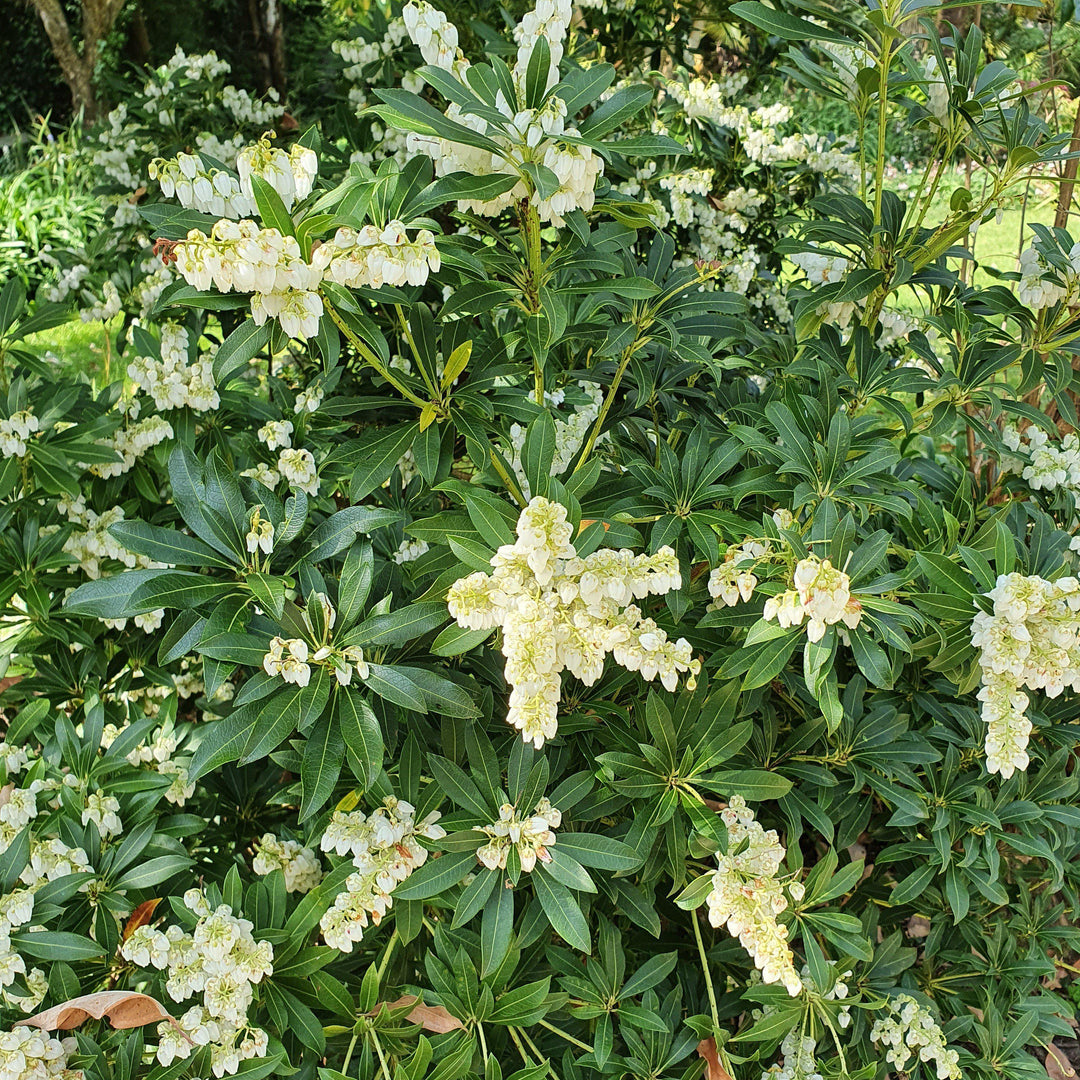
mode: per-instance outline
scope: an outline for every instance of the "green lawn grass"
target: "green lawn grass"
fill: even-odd
[[[101,322],[84,323],[78,317],[55,328],[27,336],[23,344],[39,356],[51,352],[66,365],[69,371],[83,374],[97,386],[106,385],[123,375],[123,367],[116,353],[114,342],[123,320],[119,316],[104,326]]]

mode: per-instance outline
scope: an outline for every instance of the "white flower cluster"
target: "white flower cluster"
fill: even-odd
[[[1065,268],[1052,267],[1036,247],[1030,246],[1022,252],[1019,262],[1020,281],[1017,290],[1018,299],[1035,312],[1060,303],[1075,304],[1080,296],[1080,241],[1072,246],[1067,257],[1067,264]]]
[[[559,475],[568,467],[576,455],[599,414],[604,393],[597,384],[579,381],[578,386],[587,399],[567,415],[556,412],[554,408],[564,403],[565,393],[561,389],[551,393],[545,391],[544,398],[555,424],[555,448],[551,468],[551,475]],[[512,449],[511,464],[518,483],[526,498],[530,498],[532,493],[522,462],[522,457],[527,427],[514,422],[509,431]],[[598,444],[607,438],[608,433],[604,432],[597,440]]]
[[[56,1039],[36,1027],[24,1026],[0,1032],[0,1080],[83,1080],[84,1072],[67,1068],[68,1057],[76,1052],[77,1046],[75,1037]]]
[[[873,1042],[886,1048],[886,1062],[894,1067],[897,1072],[911,1073],[917,1063],[933,1063],[938,1080],[960,1080],[961,1072],[958,1052],[948,1047],[941,1029],[930,1012],[909,995],[902,994],[888,1002],[888,1015],[876,1020],[871,1029],[870,1037]]]
[[[429,545],[424,540],[412,540],[406,537],[393,554],[392,558],[399,566],[418,559],[429,550]]]
[[[95,793],[87,793],[81,819],[83,826],[93,821],[102,839],[105,840],[122,834],[123,828],[119,815],[120,805],[119,800],[114,796],[107,795],[99,788]]]
[[[322,869],[317,853],[294,840],[282,840],[271,833],[266,833],[254,845],[255,853],[252,864],[253,873],[263,877],[277,870],[282,872],[287,892],[306,893],[318,885],[322,878]]]
[[[987,770],[1008,779],[1016,769],[1025,771],[1030,761],[1026,750],[1033,725],[1025,714],[1030,700],[1023,689],[1041,690],[1050,698],[1058,697],[1067,686],[1080,691],[1080,582],[1074,577],[1064,577],[1051,582],[1039,577],[1014,573],[1000,576],[988,596],[994,606],[991,614],[979,610],[972,621],[972,644],[980,650],[982,718],[988,725],[986,737]]]
[[[793,579],[794,588],[769,598],[765,605],[763,615],[766,620],[776,619],[782,627],[800,626],[806,618],[807,637],[812,642],[821,641],[828,626],[842,622],[849,629],[855,628],[861,620],[862,610],[860,602],[850,594],[850,579],[846,573],[833,567],[829,559],[822,560],[812,553],[796,564]]]
[[[288,420],[270,420],[257,430],[257,438],[266,445],[268,450],[273,451],[279,448],[291,448],[291,439],[294,429],[292,422]]]
[[[285,682],[295,684],[303,687],[309,684],[312,670],[307,662],[309,658],[308,644],[301,639],[284,639],[276,635],[271,641],[269,651],[264,655],[263,668],[270,678],[281,677]]]
[[[520,171],[526,163],[546,166],[559,180],[559,188],[545,199],[521,181],[503,195],[487,201],[459,200],[459,209],[492,216],[527,198],[534,205],[541,219],[561,226],[564,215],[574,209],[590,210],[594,206],[596,180],[603,171],[603,160],[589,148],[565,141],[562,136],[578,137],[578,129],[567,126],[566,102],[558,97],[549,98],[541,109],[519,109],[499,90],[495,106],[508,123],[508,130],[451,103],[445,116],[484,135],[499,146],[495,152],[436,137],[409,133],[407,150],[431,156],[438,176],[460,171],[481,175]],[[536,42],[543,36],[548,42],[551,60],[547,82],[548,89],[557,82],[563,44],[572,14],[570,0],[539,0],[536,8],[526,14],[514,32],[519,54],[512,73],[516,88],[523,87],[529,58]],[[422,0],[406,5],[403,13],[413,41],[421,47],[430,63],[437,63],[466,85],[467,59],[455,57],[448,44],[457,40],[457,31],[441,12]]]
[[[850,268],[850,261],[839,255],[821,251],[817,252],[803,252],[792,254],[790,258],[806,275],[810,283],[814,285],[830,284],[841,281]]]
[[[308,450],[300,448],[281,449],[277,464],[277,472],[293,487],[300,490],[313,497],[318,495],[319,483],[314,455]]]
[[[245,537],[245,542],[247,550],[250,554],[254,554],[261,549],[264,555],[270,555],[273,550],[275,531],[273,523],[261,517],[260,508],[256,507],[252,512],[249,523],[249,530]]]
[[[17,889],[0,897],[0,999],[6,1007],[16,1007],[31,1013],[44,996],[44,992],[39,996],[37,991],[45,977],[41,969],[34,968],[28,974],[24,958],[13,948],[10,938],[11,931],[30,923],[33,914],[34,904],[34,892],[29,889]],[[31,997],[26,997],[11,988],[17,976],[22,976],[31,992]]]
[[[98,440],[98,445],[114,449],[121,457],[120,461],[91,464],[88,468],[93,475],[105,478],[118,476],[130,470],[138,459],[150,449],[164,441],[173,437],[173,428],[162,416],[151,416],[137,423],[118,429],[110,440]]]
[[[352,645],[337,650],[325,641],[311,653],[308,644],[301,639],[285,639],[275,636],[270,643],[270,649],[264,657],[263,668],[270,677],[281,676],[285,681],[301,686],[308,686],[311,675],[311,663],[323,664],[331,669],[340,685],[349,686],[354,672],[361,679],[367,679],[369,671],[361,646]],[[336,613],[327,595],[315,592],[309,596],[303,617],[312,636],[316,637],[308,611],[314,603],[322,608],[322,622],[328,634],[336,622]]]
[[[183,807],[188,799],[194,794],[195,786],[189,779],[186,759],[182,761],[172,758],[180,742],[172,728],[164,727],[157,730],[152,739],[143,740],[126,755],[126,760],[134,767],[148,766],[157,773],[173,777],[169,788],[165,790],[165,798],[172,804]],[[131,725],[127,723],[119,728],[112,724],[105,725],[101,742],[102,748],[107,749],[119,734]]]
[[[335,811],[321,841],[322,850],[342,856],[350,853],[356,871],[349,876],[342,891],[319,923],[327,945],[349,954],[369,922],[377,926],[391,905],[393,890],[427,860],[428,852],[418,841],[418,836],[436,841],[446,834],[437,823],[440,816],[436,811],[419,822],[414,821],[415,808],[407,802],[388,796],[383,805],[368,815],[360,811],[347,812]]]
[[[102,576],[101,562],[113,560],[121,563],[128,569],[165,568],[165,564],[155,563],[147,557],[131,552],[112,536],[109,528],[125,519],[123,508],[118,506],[98,514],[85,506],[85,496],[80,495],[76,500],[60,499],[57,504],[59,512],[67,516],[68,520],[82,528],[71,532],[62,549],[76,560],[87,577],[96,579]]]
[[[80,319],[85,323],[96,321],[107,322],[119,313],[122,305],[119,293],[112,281],[107,279],[103,284],[101,300],[97,300],[88,307],[80,311]]]
[[[1028,460],[1002,461],[1002,471],[1017,470],[1033,491],[1063,489],[1074,499],[1080,509],[1080,438],[1074,433],[1067,434],[1058,446],[1054,446],[1043,429],[1033,425],[1021,433],[1015,426],[1007,426],[1002,433],[1002,440],[1009,449],[1015,452],[1026,452]]]
[[[582,560],[571,543],[572,529],[564,506],[537,496],[519,515],[516,544],[501,546],[491,560],[493,574],[475,573],[454,582],[448,594],[449,611],[462,627],[477,630],[502,626],[506,678],[511,688],[508,722],[538,749],[556,734],[562,670],[567,669],[588,686],[601,676],[606,655],[611,653],[618,664],[651,680],[659,676],[666,689],[675,690],[679,673],[699,674],[700,666],[685,638],[672,643],[652,619],[646,619],[632,601],[651,595],[662,595],[682,585],[678,561],[672,549],[663,547],[653,555],[635,555],[629,550],[600,549]]]
[[[924,70],[924,77],[926,81],[927,106],[930,112],[941,126],[949,126],[949,107],[950,97],[949,86],[946,80],[946,73],[940,70],[936,56],[932,54],[926,60]]]
[[[197,412],[215,411],[220,405],[220,399],[214,382],[211,353],[203,354],[198,360],[189,363],[190,350],[188,330],[176,321],[167,321],[161,324],[160,335],[161,360],[135,355],[127,367],[127,374],[143,391],[150,395],[159,411],[188,407]]]
[[[711,571],[707,586],[714,603],[710,607],[716,609],[725,606],[735,606],[741,601],[749,601],[759,581],[753,571],[754,563],[770,554],[769,540],[748,539],[740,545],[730,545],[726,552],[724,562]]]
[[[776,875],[786,854],[774,830],[765,831],[741,796],[733,796],[721,815],[728,832],[728,854],[718,854],[718,869],[712,874],[712,888],[706,899],[710,924],[715,927],[725,926],[753,958],[765,983],[781,983],[792,997],[799,994],[803,985],[794,965],[793,954],[787,943],[788,929],[776,921],[789,904]]]
[[[241,471],[240,475],[257,481],[273,491],[281,479],[280,474],[270,466],[264,463],[259,463],[253,467]]]
[[[434,8],[423,0],[407,4],[402,13],[404,26],[410,38],[420,50],[425,63],[451,70],[458,51],[458,34],[456,26],[448,20],[444,13]]]
[[[256,325],[261,325],[269,318],[276,318],[288,336],[304,340],[316,336],[323,306],[317,291],[321,278],[321,272],[303,260],[297,240],[272,228],[260,228],[256,222],[247,219],[236,222],[222,219],[214,225],[209,237],[195,228],[175,248],[176,268],[188,283],[200,290],[208,290],[212,284],[221,292],[251,293],[251,310]]]
[[[147,925],[140,926],[121,944],[121,956],[128,962],[167,971],[166,989],[174,1001],[181,1002],[196,994],[202,994],[202,1004],[189,1009],[177,1026],[165,1022],[159,1025],[158,1063],[165,1066],[190,1056],[197,1046],[211,1046],[211,1068],[216,1078],[237,1073],[243,1060],[265,1056],[267,1049],[267,1034],[248,1024],[247,1012],[254,998],[253,986],[273,973],[273,949],[269,941],[255,941],[252,922],[234,916],[231,908],[223,904],[212,911],[202,891],[193,888],[184,895],[185,905],[199,917],[191,935],[174,924],[164,932]]]
[[[261,128],[276,123],[285,110],[280,102],[277,90],[271,86],[266,93],[267,100],[263,101],[253,97],[248,91],[228,85],[223,88],[221,95],[221,104],[230,113],[237,124]]]
[[[247,192],[236,177],[222,170],[206,166],[198,155],[181,153],[172,159],[155,158],[148,167],[149,178],[159,182],[162,194],[167,198],[176,198],[183,207],[222,218],[238,219],[254,215],[258,211],[249,183]]]
[[[240,189],[247,197],[251,206],[255,204],[253,177],[258,177],[266,182],[277,192],[287,211],[310,194],[318,171],[318,159],[313,150],[298,143],[294,144],[289,151],[273,147],[270,142],[273,133],[268,133],[259,140],[240,151],[236,163]],[[236,217],[248,216],[254,211],[249,211]]]
[[[304,389],[297,394],[294,409],[295,414],[305,413],[312,414],[318,410],[324,398],[324,389],[316,383]]]
[[[83,282],[90,273],[90,268],[87,264],[78,263],[66,268],[62,266],[57,258],[49,254],[49,245],[45,245],[39,256],[42,262],[56,269],[59,274],[58,281],[43,291],[43,298],[50,303],[61,303],[67,299],[70,294],[80,289]]]
[[[548,863],[553,859],[548,849],[557,842],[554,830],[561,824],[562,813],[544,796],[536,805],[531,814],[520,816],[516,807],[508,803],[500,807],[498,821],[486,826],[473,826],[474,831],[484,834],[489,841],[477,851],[477,858],[486,868],[506,870],[509,853],[516,848],[522,871],[531,872],[538,861]]]
[[[752,162],[763,165],[782,163],[804,164],[812,171],[850,177],[858,174],[858,160],[844,150],[830,148],[824,136],[799,132],[782,136],[777,129],[791,120],[794,112],[790,106],[780,103],[754,109],[741,105],[730,105],[725,102],[725,87],[709,88],[711,84],[699,79],[691,79],[686,86],[675,80],[668,81],[667,92],[680,103],[687,119],[707,122],[731,130],[737,135],[742,150]]]
[[[6,458],[15,457],[20,458],[26,456],[29,438],[40,430],[40,420],[29,407],[15,412],[5,418],[0,418],[0,455]]]
[[[410,239],[402,222],[394,220],[381,229],[370,224],[358,230],[345,226],[340,227],[333,238],[320,246],[313,253],[312,264],[324,277],[347,287],[421,285],[426,282],[430,273],[439,272],[441,261],[433,233],[425,229],[419,230],[414,239]]]

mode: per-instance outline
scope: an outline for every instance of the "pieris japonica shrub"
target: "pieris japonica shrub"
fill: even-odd
[[[574,49],[573,8],[543,0],[479,56],[449,12],[413,2],[342,51],[369,134],[347,146],[309,130],[291,146],[255,130],[226,157],[199,145],[154,151],[140,221],[167,282],[121,333],[112,375],[91,384],[26,343],[72,311],[9,282],[0,294],[0,579],[4,738],[0,751],[0,1059],[5,1076],[116,1080],[302,1075],[327,1080],[586,1077],[1036,1077],[1050,1042],[1073,1032],[1066,984],[1076,965],[1078,811],[1074,719],[1080,680],[1080,463],[1071,356],[1080,333],[1078,243],[1065,229],[1035,228],[1017,270],[987,288],[962,268],[969,235],[1062,152],[1064,141],[1033,116],[1010,70],[985,60],[978,28],[941,37],[923,8],[897,1],[861,16],[800,18],[751,1],[732,10],[792,50],[785,64],[822,93],[845,95],[865,126],[908,116],[948,159],[965,144],[979,176],[934,216],[944,171],[929,166],[908,202],[886,189],[883,153],[826,146],[723,82],[676,69],[656,85]],[[754,232],[762,259],[737,274],[724,235],[778,205],[787,216]],[[716,189],[717,160],[747,163],[737,206],[733,165]]]

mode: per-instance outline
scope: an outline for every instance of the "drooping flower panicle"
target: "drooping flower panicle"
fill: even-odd
[[[448,606],[460,626],[476,630],[502,627],[506,679],[511,687],[508,721],[538,748],[556,734],[562,670],[568,670],[588,686],[598,681],[609,653],[622,666],[651,680],[658,676],[667,690],[675,690],[680,672],[696,676],[701,668],[685,638],[672,642],[654,620],[644,617],[632,600],[666,593],[681,586],[680,566],[672,548],[662,547],[653,555],[634,555],[630,550],[600,549],[584,559],[577,557],[565,506],[537,496],[522,510],[517,525],[517,542],[500,547],[491,560],[493,573],[477,572],[459,580],[449,589]]]

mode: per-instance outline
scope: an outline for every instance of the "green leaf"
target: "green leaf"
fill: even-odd
[[[580,125],[580,132],[583,137],[592,140],[602,138],[642,111],[652,102],[654,95],[652,88],[642,83],[619,88],[595,109]]]
[[[193,865],[193,860],[185,856],[173,854],[156,857],[139,863],[123,875],[113,886],[115,890],[134,889],[144,889],[161,883],[183,870]]]
[[[430,899],[444,892],[458,883],[478,866],[474,852],[444,854],[436,858],[432,857],[394,890],[394,900],[421,900]]]
[[[367,542],[356,542],[350,548],[345,559],[338,587],[337,632],[341,633],[348,630],[359,617],[370,593],[374,572],[374,559],[372,545]]]
[[[81,935],[68,932],[44,931],[12,931],[10,935],[11,945],[15,951],[54,963],[63,961],[70,962],[95,958],[105,954],[105,949],[95,942]]]
[[[568,888],[546,875],[534,873],[531,877],[535,893],[548,920],[552,927],[568,944],[582,952],[591,953],[591,944],[587,922],[577,902]]]
[[[634,870],[641,865],[642,859],[635,850],[628,845],[612,837],[589,833],[560,833],[557,842],[560,850],[583,866],[613,872]]]
[[[360,695],[351,689],[338,688],[335,709],[336,719],[352,771],[365,791],[374,784],[383,766],[383,742],[381,730],[373,711]]]
[[[397,426],[387,431],[380,432],[376,439],[357,440],[364,452],[352,475],[350,483],[350,498],[354,502],[361,500],[388,480],[396,464],[411,446],[419,429],[418,423]]]
[[[803,42],[817,40],[852,45],[851,39],[829,28],[789,14],[754,0],[741,0],[730,7],[731,13],[774,36],[787,40]]]
[[[738,794],[750,801],[761,801],[781,798],[792,789],[791,779],[763,770],[743,769],[741,770],[721,770],[711,773],[700,781],[703,785],[716,792],[732,795]]]
[[[251,179],[252,187],[261,220],[264,227],[277,229],[283,236],[295,236],[295,226],[278,192],[265,180],[257,174],[252,174]]]
[[[513,934],[514,910],[514,891],[503,887],[500,879],[491,895],[483,911],[480,930],[481,960],[481,979],[499,970],[509,950]]]
[[[222,386],[227,384],[232,375],[243,368],[268,345],[274,323],[269,320],[258,326],[250,318],[233,330],[217,350],[213,360],[213,375],[217,385]]]
[[[379,507],[351,506],[337,512],[314,528],[308,538],[309,547],[305,557],[313,564],[339,553],[352,544],[359,533],[369,534],[379,528],[395,523],[401,519],[401,512]]]
[[[341,727],[327,715],[319,720],[309,735],[305,744],[301,770],[301,802],[299,816],[300,823],[305,822],[322,808],[330,797],[339,777],[345,754],[345,744]]]
[[[353,630],[348,636],[348,640],[367,645],[403,645],[443,625],[449,617],[446,605],[440,602],[415,602],[397,611],[371,616]]]

